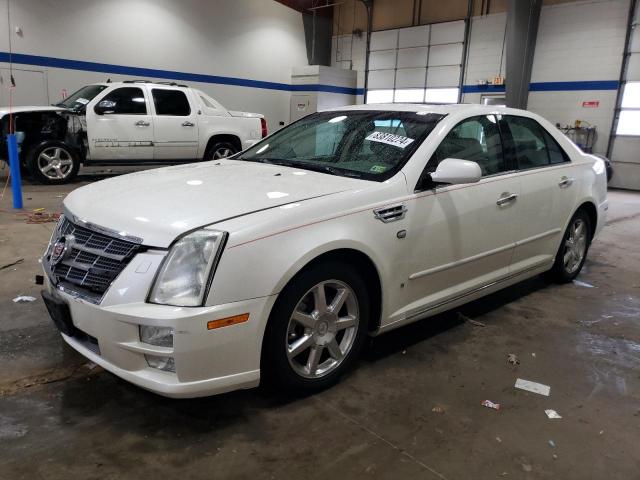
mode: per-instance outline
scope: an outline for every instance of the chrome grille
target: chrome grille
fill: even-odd
[[[140,244],[121,239],[78,225],[63,217],[52,239],[52,243],[45,257],[45,263],[54,282],[96,303],[100,301],[112,282],[128,264],[137,251],[141,248]],[[63,237],[72,235],[74,240],[69,252],[57,263],[51,264],[51,258],[52,246]]]

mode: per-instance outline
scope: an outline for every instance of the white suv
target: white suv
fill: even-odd
[[[13,109],[15,130],[21,141],[21,162],[40,182],[53,184],[69,182],[77,173],[80,165],[123,165],[180,163],[223,158],[249,147],[267,135],[267,126],[263,115],[243,112],[228,111],[218,102],[201,91],[173,83],[154,83],[146,81],[129,81],[87,85],[53,107],[17,107]],[[0,131],[8,126],[8,109],[0,109]]]

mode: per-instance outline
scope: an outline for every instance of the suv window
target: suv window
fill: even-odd
[[[530,118],[514,116],[503,116],[512,138],[515,149],[515,154],[518,164],[519,170],[539,167],[548,165],[551,163],[561,163],[566,160],[566,155],[555,141],[538,122]]]
[[[188,116],[191,112],[190,106],[184,91],[178,90],[152,89],[152,95],[157,115],[180,116]]]
[[[447,158],[453,158],[477,162],[481,168],[483,176],[493,175],[507,170],[504,158],[500,133],[495,117],[491,115],[486,115],[468,118],[460,123],[450,131],[436,150],[428,165],[428,171],[435,171],[438,163]]]
[[[135,87],[122,87],[116,89],[109,93],[102,99],[100,103],[107,101],[112,102],[112,114],[144,115],[147,113],[145,97],[141,88]]]

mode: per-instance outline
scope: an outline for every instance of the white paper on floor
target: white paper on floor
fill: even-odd
[[[32,302],[36,300],[36,298],[31,296],[20,296],[13,298],[13,300],[14,303],[28,302]]]
[[[549,396],[550,392],[550,386],[518,378],[515,384],[515,388],[517,388],[535,393],[546,396]]]
[[[555,410],[551,409],[546,409],[548,410],[545,410],[546,415],[551,419],[560,419],[562,418]]]
[[[573,283],[576,285],[588,288],[594,288],[594,286],[588,283],[579,280],[575,280],[574,278]]]

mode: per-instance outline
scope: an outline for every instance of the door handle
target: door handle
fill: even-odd
[[[144,121],[145,120],[140,120],[136,122],[135,121],[135,126],[145,127],[150,125],[150,122]]]
[[[569,177],[563,176],[558,184],[560,188],[564,188],[568,187],[572,185],[574,181],[574,179]]]
[[[182,123],[182,126],[189,127],[193,127],[195,124],[189,121],[186,121]]]
[[[516,200],[518,196],[517,194],[513,193],[506,192],[501,195],[501,196],[496,202],[497,205],[500,206],[507,204]]]

